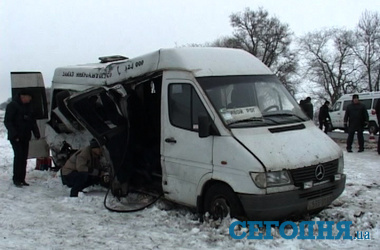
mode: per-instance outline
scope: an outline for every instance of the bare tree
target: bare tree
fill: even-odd
[[[367,84],[366,91],[379,91],[380,71],[380,18],[378,13],[374,12],[365,11],[362,15],[357,27],[355,34],[357,43],[353,44],[352,48],[355,54],[361,63],[363,67],[363,78],[364,76]]]
[[[244,12],[235,13],[230,16],[230,21],[234,31],[233,36],[220,38],[211,44],[214,46],[236,48],[243,49],[257,57],[275,73],[279,76],[281,80],[287,89],[294,93],[296,83],[294,75],[296,74],[297,62],[296,55],[290,51],[290,46],[293,34],[289,29],[288,24],[282,24],[277,17],[270,17],[267,11],[260,7],[258,11],[253,11],[248,8],[246,8]]]
[[[333,103],[343,94],[355,91],[360,91],[360,75],[356,63],[354,54],[351,48],[354,42],[352,32],[340,29],[328,29],[307,34],[299,39],[299,52],[303,57],[302,66],[303,70],[303,77],[318,87],[313,89],[313,94],[321,98],[328,99]]]

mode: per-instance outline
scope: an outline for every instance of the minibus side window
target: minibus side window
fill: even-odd
[[[343,111],[345,111],[346,110],[348,105],[352,103],[352,100],[346,100],[348,101],[344,101],[343,106]]]
[[[366,108],[367,109],[371,109],[372,103],[372,99],[359,99],[360,103],[362,103]],[[346,110],[348,105],[352,103],[352,100],[346,100],[348,101],[344,101],[343,110]]]
[[[105,100],[98,95],[94,95],[81,99],[75,102],[73,106],[80,116],[84,118],[89,125],[97,132],[95,133],[101,134],[105,133],[110,129],[111,129],[117,126],[113,123],[108,116],[108,115],[113,113],[111,107],[107,107],[108,104],[105,104]]]
[[[372,99],[365,99],[361,100],[359,99],[362,104],[364,104],[367,110],[370,109],[371,109],[372,103]]]
[[[374,110],[376,106],[378,101],[380,100],[379,98],[375,99],[374,100],[373,104],[373,108]]]
[[[201,114],[207,114],[207,112],[194,88],[189,84],[179,84],[175,83],[169,85],[168,101],[169,107],[169,118],[172,125],[178,127],[189,130],[194,131],[198,131],[198,116]]]
[[[337,104],[336,102],[333,108],[332,111],[339,111],[341,107],[341,102],[337,102]]]

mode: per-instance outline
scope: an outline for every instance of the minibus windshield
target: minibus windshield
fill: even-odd
[[[272,126],[273,125],[293,123],[309,120],[309,118],[304,114],[295,100],[277,78],[272,75],[257,75],[253,76],[224,76],[202,77],[196,78],[221,118],[227,126],[232,127]]]

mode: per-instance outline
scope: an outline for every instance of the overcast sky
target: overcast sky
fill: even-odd
[[[1,57],[0,84],[0,102],[4,101],[11,95],[10,84],[10,71],[39,71],[43,73],[46,86],[50,86],[55,67],[92,62],[97,62],[99,56],[112,55],[117,54],[132,57],[147,53],[162,48],[181,46],[193,43],[199,43],[212,42],[218,38],[232,34],[232,28],[229,21],[230,14],[244,11],[246,7],[256,10],[261,7],[268,11],[271,16],[276,16],[282,23],[287,23],[292,31],[298,36],[323,28],[338,27],[354,28],[365,10],[380,12],[380,0],[374,0],[216,0],[51,0],[0,0],[0,53]]]

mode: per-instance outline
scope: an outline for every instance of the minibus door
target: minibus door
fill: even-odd
[[[332,126],[335,128],[343,128],[344,126],[343,122],[344,114],[346,112],[342,111],[342,103],[341,101],[337,101],[332,108],[329,113],[330,115]]]
[[[36,119],[39,129],[41,137],[40,139],[36,139],[32,134],[32,138],[29,144],[28,158],[32,158],[49,157],[49,148],[46,142],[45,137],[45,128],[48,117],[48,105],[44,83],[42,74],[39,72],[11,72],[12,99],[19,95],[18,94],[20,90],[26,89],[32,93],[32,99],[31,103],[34,115]]]
[[[127,132],[127,120],[125,115],[120,108],[121,100],[126,98],[126,93],[121,85],[117,85],[111,88],[105,87],[94,88],[75,94],[65,100],[67,108],[86,130],[102,145],[104,145],[107,150],[104,154],[107,161],[111,161],[112,163],[115,175],[118,176],[118,172],[125,178],[126,171],[121,171],[127,166],[126,161],[126,150],[128,141]]]
[[[95,88],[73,95],[66,100],[67,108],[73,115],[89,132],[96,139],[102,144],[107,143],[116,136],[116,137],[125,130],[125,120],[119,110],[118,105],[109,92],[109,88],[103,87]],[[118,148],[122,148],[120,144]]]
[[[212,162],[213,136],[209,136],[205,138],[200,138],[198,134],[198,119],[199,115],[204,115],[208,113],[192,82],[185,80],[175,80],[166,73],[163,85],[162,100],[165,100],[162,106],[163,132],[161,136],[162,146],[163,189],[166,194],[166,197],[180,203],[192,205],[196,204],[196,195],[199,182],[204,175],[212,172]]]

